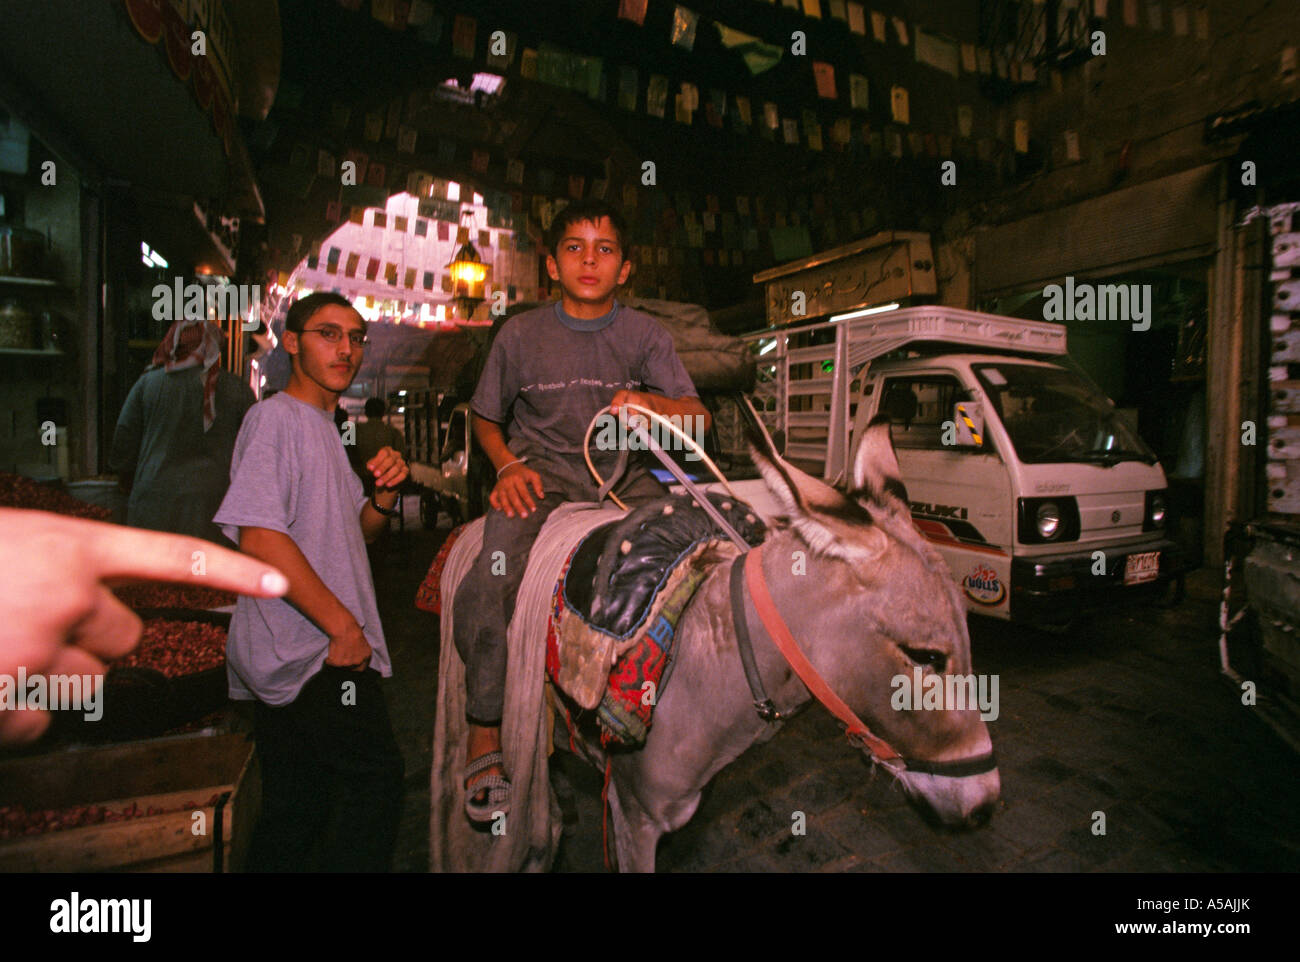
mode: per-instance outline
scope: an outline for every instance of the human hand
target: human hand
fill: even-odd
[[[513,518],[517,512],[522,517],[527,517],[537,506],[528,491],[531,486],[539,500],[544,497],[544,493],[541,476],[521,462],[515,462],[504,469],[489,496],[489,501],[492,507],[505,513],[507,517]]]
[[[14,678],[20,666],[29,675],[103,675],[105,660],[123,656],[137,644],[142,631],[142,621],[113,595],[108,586],[134,581],[156,580],[189,583],[259,597],[277,597],[288,591],[288,579],[273,566],[201,539],[61,516],[43,511],[0,509],[0,570],[5,574],[0,586],[0,677]],[[46,730],[51,718],[44,710],[4,711],[0,706],[0,742],[32,741]]]
[[[357,671],[365,670],[373,654],[373,650],[365,638],[360,626],[354,621],[340,633],[329,636],[329,648],[325,664]]]
[[[383,447],[365,466],[371,471],[375,479],[375,488],[381,490],[396,490],[409,476],[409,469],[402,455],[391,447]]]
[[[647,392],[641,392],[625,390],[619,390],[614,396],[610,405],[611,413],[617,416],[624,405],[631,404],[657,412],[656,396]]]

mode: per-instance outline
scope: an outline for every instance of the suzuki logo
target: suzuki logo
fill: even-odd
[[[1121,512],[1117,510],[1112,512],[1111,518],[1112,523],[1119,523],[1121,519]]]

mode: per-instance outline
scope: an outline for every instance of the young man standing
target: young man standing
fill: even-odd
[[[610,205],[593,201],[569,205],[554,220],[547,270],[563,291],[560,302],[520,314],[503,325],[494,341],[471,404],[475,437],[497,472],[480,553],[455,595],[455,644],[466,666],[468,738],[466,776],[468,817],[477,823],[491,823],[495,813],[509,811],[509,785],[503,766],[500,732],[507,664],[507,631],[531,548],[548,515],[564,501],[595,501],[598,489],[583,459],[583,439],[590,421],[603,407],[636,404],[666,416],[709,419],[666,331],[649,315],[619,305],[613,294],[631,273],[624,221]],[[664,489],[644,467],[633,460],[614,492],[629,505],[664,495]],[[619,452],[593,452],[593,462],[606,478]],[[505,558],[505,575],[493,561]]]
[[[382,530],[409,468],[393,448],[383,448],[365,465],[374,477],[374,493],[368,498],[350,465],[332,418],[339,397],[357,374],[365,348],[365,322],[342,295],[317,292],[298,301],[289,309],[283,341],[293,366],[288,388],[251,409],[237,438],[228,493],[215,519],[245,553],[273,565],[287,575],[291,586],[283,599],[240,598],[231,624],[227,653],[231,698],[254,701],[257,747],[262,760],[263,811],[250,855],[250,867],[262,870],[388,871],[400,810],[404,769],[378,679],[392,674],[364,545]]]

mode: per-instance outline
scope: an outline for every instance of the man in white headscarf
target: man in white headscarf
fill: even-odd
[[[212,521],[228,487],[233,447],[245,414],[256,400],[251,388],[219,365],[224,334],[215,323],[198,320],[180,320],[173,323],[155,352],[151,365],[131,389],[116,425],[110,462],[129,494],[127,525],[196,536],[224,544],[231,544]]]

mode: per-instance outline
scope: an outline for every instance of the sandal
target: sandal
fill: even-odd
[[[466,813],[471,822],[482,825],[491,823],[500,815],[508,815],[511,784],[504,776],[496,774],[490,774],[474,782],[472,792],[469,781],[476,775],[493,766],[504,766],[504,755],[498,750],[480,756],[468,764],[465,771],[465,786],[466,790],[465,807]],[[486,796],[481,795],[486,789]],[[483,800],[475,800],[481,796]]]

